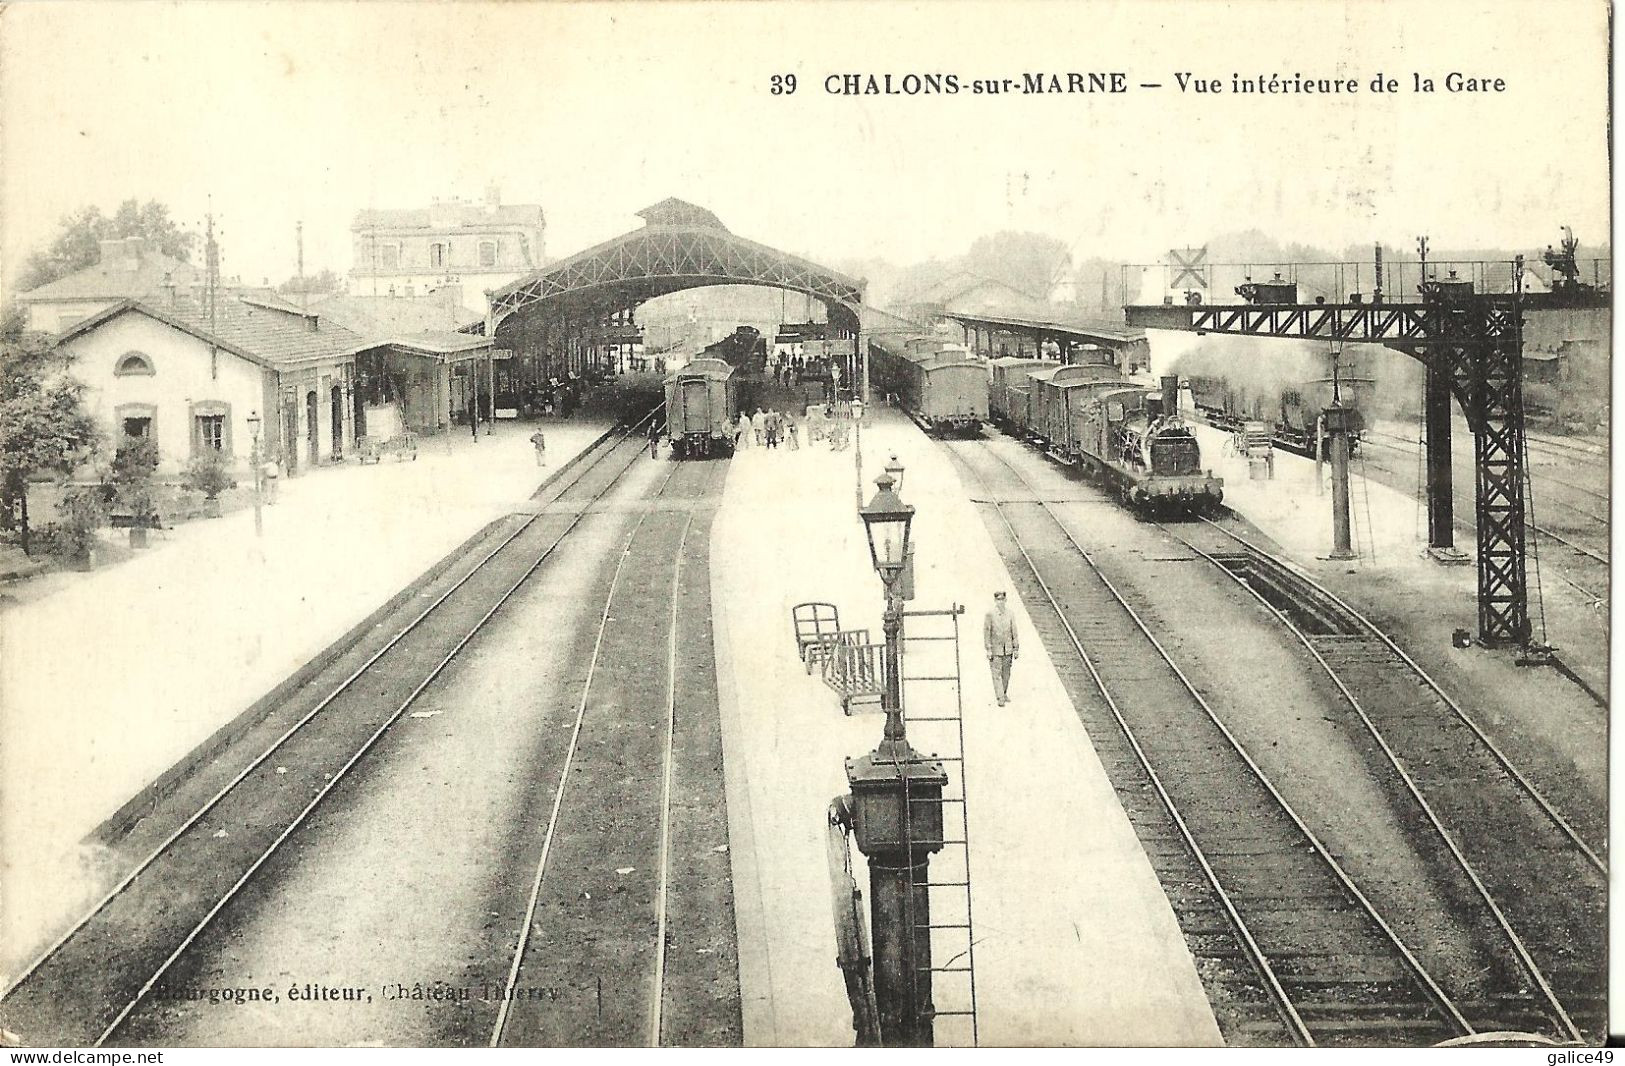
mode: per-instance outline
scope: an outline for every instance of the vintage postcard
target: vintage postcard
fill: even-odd
[[[1086,0],[1079,2],[22,2],[0,6],[0,1033],[11,1062],[106,1047],[142,1063],[175,1049],[627,1046],[1544,1047],[1599,1047],[1608,1037],[1612,8],[1601,0]]]

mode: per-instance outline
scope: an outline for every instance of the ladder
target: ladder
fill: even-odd
[[[925,898],[924,914],[906,916],[930,950],[916,953],[932,984],[934,1046],[977,1046],[979,1041],[974,962],[973,907],[961,674],[960,619],[966,608],[956,603],[948,610],[905,610],[902,644],[901,710],[909,740],[921,761],[942,763],[949,779],[940,798],[909,795],[905,776],[905,804],[941,804],[942,848],[931,859],[929,881],[916,885],[910,870],[910,900]],[[905,818],[905,832],[914,818]]]

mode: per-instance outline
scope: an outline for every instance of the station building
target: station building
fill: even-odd
[[[475,203],[459,199],[436,200],[427,207],[400,209],[367,209],[358,212],[351,225],[353,257],[348,286],[351,293],[373,297],[414,297],[448,285],[458,285],[471,295],[498,288],[532,272],[545,264],[545,217],[539,204],[502,204],[498,187],[489,185],[483,202]]]
[[[19,305],[27,312],[29,330],[56,334],[125,299],[154,302],[164,293],[164,285],[173,285],[185,291],[202,284],[203,272],[187,263],[159,252],[143,237],[100,240],[100,257],[95,264],[16,296]]]
[[[296,307],[268,290],[230,289],[218,292],[212,302],[170,284],[157,300],[121,299],[72,325],[56,338],[69,372],[86,386],[85,404],[113,442],[129,435],[156,439],[162,472],[173,474],[208,447],[223,452],[238,469],[245,469],[251,453],[250,415],[261,417],[261,445],[292,474],[305,467],[342,458],[355,447],[355,356],[366,340],[353,332]]]
[[[966,271],[956,271],[934,282],[894,297],[892,304],[899,313],[927,329],[933,329],[949,324],[949,316],[954,313],[973,313],[988,312],[1010,314],[1033,310],[1043,306],[1043,301],[1004,282]]]

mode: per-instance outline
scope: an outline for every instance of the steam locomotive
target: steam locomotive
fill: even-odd
[[[1111,487],[1132,509],[1148,511],[1188,511],[1212,508],[1223,500],[1223,480],[1202,469],[1200,445],[1191,429],[1178,414],[1176,378],[1164,378],[1160,390],[1131,382],[1110,364],[1057,365],[1018,359],[994,360],[992,404],[1002,422],[1018,435],[1031,439],[1059,462],[1078,465],[1087,475]]]

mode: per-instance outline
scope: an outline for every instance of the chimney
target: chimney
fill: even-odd
[[[177,301],[177,286],[172,273],[167,270],[164,274],[161,286],[165,294],[165,303],[167,307],[172,308],[176,307]]]
[[[1178,414],[1178,377],[1174,375],[1166,375],[1161,377],[1163,415],[1167,417],[1172,417]]]
[[[496,182],[491,182],[487,184],[485,191],[485,205],[488,211],[494,212],[500,205],[500,187]]]

